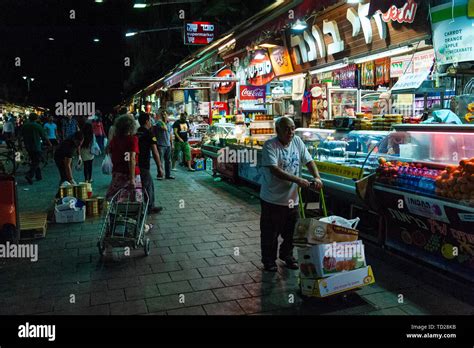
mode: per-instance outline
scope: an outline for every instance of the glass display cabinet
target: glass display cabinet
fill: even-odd
[[[326,129],[308,128],[299,128],[295,130],[295,135],[300,137],[303,141],[308,150],[314,159],[317,155],[317,149],[320,143],[335,132],[335,130]]]

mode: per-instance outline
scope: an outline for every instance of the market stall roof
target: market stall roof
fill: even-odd
[[[288,17],[288,11],[303,3],[308,6],[314,1],[306,0],[277,0],[276,2],[243,22],[224,34],[218,39],[189,56],[184,59],[167,74],[155,82],[135,94],[138,95],[144,92],[150,93],[164,87],[170,87],[182,81],[183,79],[192,75],[201,69],[203,64],[211,58],[217,58],[219,53],[219,49],[228,44],[231,48],[232,41],[236,41],[243,37],[259,30],[263,26],[272,21],[283,16]],[[335,1],[333,0],[324,0],[323,2]]]

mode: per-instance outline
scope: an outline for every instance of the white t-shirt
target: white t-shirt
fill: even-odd
[[[56,139],[56,131],[57,127],[55,123],[49,123],[49,122],[44,124],[44,128],[46,131],[48,139]]]
[[[314,159],[310,155],[302,140],[297,136],[294,137],[290,144],[285,147],[280,143],[277,137],[267,140],[264,144],[262,154],[262,166],[263,180],[260,192],[260,198],[265,201],[277,205],[288,206],[292,203],[298,206],[298,184],[279,179],[271,173],[269,166],[275,166],[292,175],[299,176],[301,169],[301,164],[305,165]]]

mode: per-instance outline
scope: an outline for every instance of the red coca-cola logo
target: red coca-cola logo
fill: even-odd
[[[394,5],[385,13],[382,16],[383,21],[387,22],[392,21],[400,23],[413,23],[415,18],[418,5],[414,0],[408,0],[406,4],[402,8],[398,8]]]
[[[241,91],[241,96],[245,97],[262,98],[264,97],[265,93],[264,94],[264,89],[252,89],[252,90],[246,87],[244,87]]]

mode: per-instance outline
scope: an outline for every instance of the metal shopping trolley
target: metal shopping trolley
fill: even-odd
[[[149,202],[149,196],[145,190],[141,191],[142,197],[138,200],[136,196],[137,192],[124,189],[122,189],[114,195],[109,203],[104,222],[97,245],[101,256],[105,256],[107,247],[114,248],[127,248],[136,249],[143,246],[146,257],[150,254],[150,239],[144,237],[145,231],[148,227],[145,223]]]

